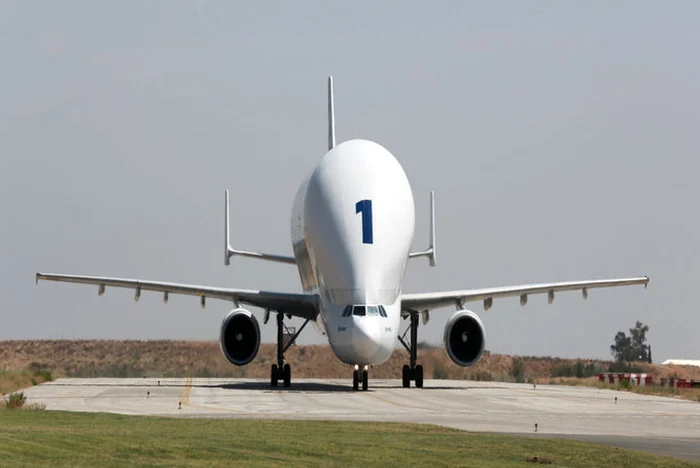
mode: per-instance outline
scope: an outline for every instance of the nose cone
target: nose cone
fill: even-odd
[[[352,329],[352,344],[353,352],[357,364],[367,364],[374,363],[379,355],[383,353],[382,339],[381,332],[376,321],[372,320],[364,320],[363,316],[354,321]]]

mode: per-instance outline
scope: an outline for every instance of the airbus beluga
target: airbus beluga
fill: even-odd
[[[557,292],[579,290],[586,299],[589,289],[629,285],[648,285],[649,277],[548,283],[412,294],[403,293],[402,283],[409,258],[427,257],[432,267],[436,261],[434,195],[430,197],[430,242],[428,250],[411,252],[415,226],[414,198],[408,179],[399,162],[387,149],[372,141],[356,139],[336,144],[334,117],[333,80],[328,78],[328,150],[301,185],[294,200],[291,218],[291,240],[294,256],[282,256],[233,249],[229,239],[229,195],[225,191],[225,264],[229,265],[232,257],[237,256],[297,265],[303,293],[292,293],[212,287],[135,279],[38,273],[35,279],[96,285],[101,296],[107,287],[132,288],[138,301],[142,291],[160,292],[166,302],[171,294],[199,296],[203,308],[208,298],[229,301],[235,306],[222,321],[219,337],[221,352],[231,364],[242,366],[251,362],[257,355],[261,339],[258,319],[244,305],[263,309],[266,324],[271,312],[276,313],[277,339],[277,363],[271,366],[270,385],[275,388],[281,380],[284,386],[291,386],[291,367],[283,361],[285,352],[310,321],[325,336],[338,359],[353,367],[353,390],[368,390],[368,367],[389,360],[398,340],[409,352],[409,361],[402,369],[403,387],[423,387],[423,367],[417,364],[417,335],[420,321],[426,322],[431,310],[452,307],[456,310],[447,321],[444,331],[444,346],[449,357],[460,366],[473,366],[481,357],[485,344],[484,325],[476,313],[466,308],[467,303],[482,302],[487,311],[495,299],[518,296],[523,307],[532,294],[546,294],[551,305]],[[305,320],[297,332],[285,335],[284,318],[299,317]],[[404,331],[400,333],[401,320],[409,321]]]

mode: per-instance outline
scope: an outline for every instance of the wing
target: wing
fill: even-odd
[[[554,292],[581,290],[585,299],[589,289],[643,284],[646,288],[649,281],[648,277],[633,278],[602,280],[549,283],[500,287],[468,290],[444,292],[415,294],[405,294],[401,296],[403,310],[412,311],[421,311],[445,307],[453,305],[459,308],[465,303],[484,300],[484,309],[488,310],[491,306],[494,298],[498,298],[520,296],[521,305],[525,305],[529,295],[547,293],[550,304],[554,299]]]
[[[98,285],[99,289],[99,295],[103,294],[106,286],[133,289],[135,290],[135,299],[139,300],[141,291],[155,291],[163,293],[163,299],[167,302],[169,294],[199,296],[203,307],[207,298],[226,300],[235,303],[241,303],[272,310],[281,311],[290,315],[315,320],[317,313],[317,297],[313,295],[222,288],[174,283],[103,277],[53,274],[36,273],[36,281],[43,280],[61,282]]]

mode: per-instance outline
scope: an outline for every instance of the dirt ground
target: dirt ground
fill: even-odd
[[[275,344],[261,344],[258,356],[246,367],[237,367],[229,364],[222,355],[217,342],[175,341],[164,340],[150,341],[122,340],[118,341],[98,340],[28,340],[24,341],[0,341],[0,370],[50,370],[56,376],[93,377],[183,376],[268,378],[271,364],[275,362]],[[453,364],[442,348],[419,348],[418,360],[424,367],[425,378],[438,378],[484,380],[518,380],[543,383],[563,382],[571,377],[566,375],[577,363],[589,373],[606,372],[611,362],[583,359],[579,360],[548,357],[535,357],[486,354],[475,366],[463,368]],[[295,345],[288,350],[285,357],[292,367],[294,376],[300,378],[344,378],[349,376],[349,367],[337,360],[328,345]],[[700,380],[700,367],[637,363],[645,372],[653,374],[655,380],[671,376]],[[402,366],[408,362],[408,352],[398,349],[387,363],[371,368],[372,378],[400,378]]]

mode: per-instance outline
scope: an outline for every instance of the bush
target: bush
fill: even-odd
[[[471,375],[471,380],[478,381],[494,381],[493,377],[491,373],[487,371],[479,371]]]
[[[597,372],[596,365],[592,362],[585,366],[582,360],[577,360],[577,362],[573,365],[565,363],[558,366],[554,371],[554,377],[571,377],[584,378],[594,376]]]
[[[574,371],[573,368],[574,367],[569,364],[560,364],[554,371],[554,377],[570,377],[574,375]]]
[[[616,372],[637,373],[643,373],[644,369],[638,365],[633,365],[630,363],[622,361],[616,361],[611,363],[608,369],[608,372]]]
[[[438,364],[433,368],[433,379],[448,379],[449,377],[447,372],[442,365]]]
[[[524,383],[524,363],[522,359],[514,359],[511,368],[510,375],[514,378],[516,382],[520,383]]]
[[[10,394],[5,397],[5,404],[6,408],[11,409],[15,409],[23,407],[26,401],[26,397],[23,392],[15,392]]]
[[[35,371],[34,372],[34,376],[37,380],[41,379],[44,382],[50,382],[54,380],[53,376],[51,371],[47,370],[37,370]]]

